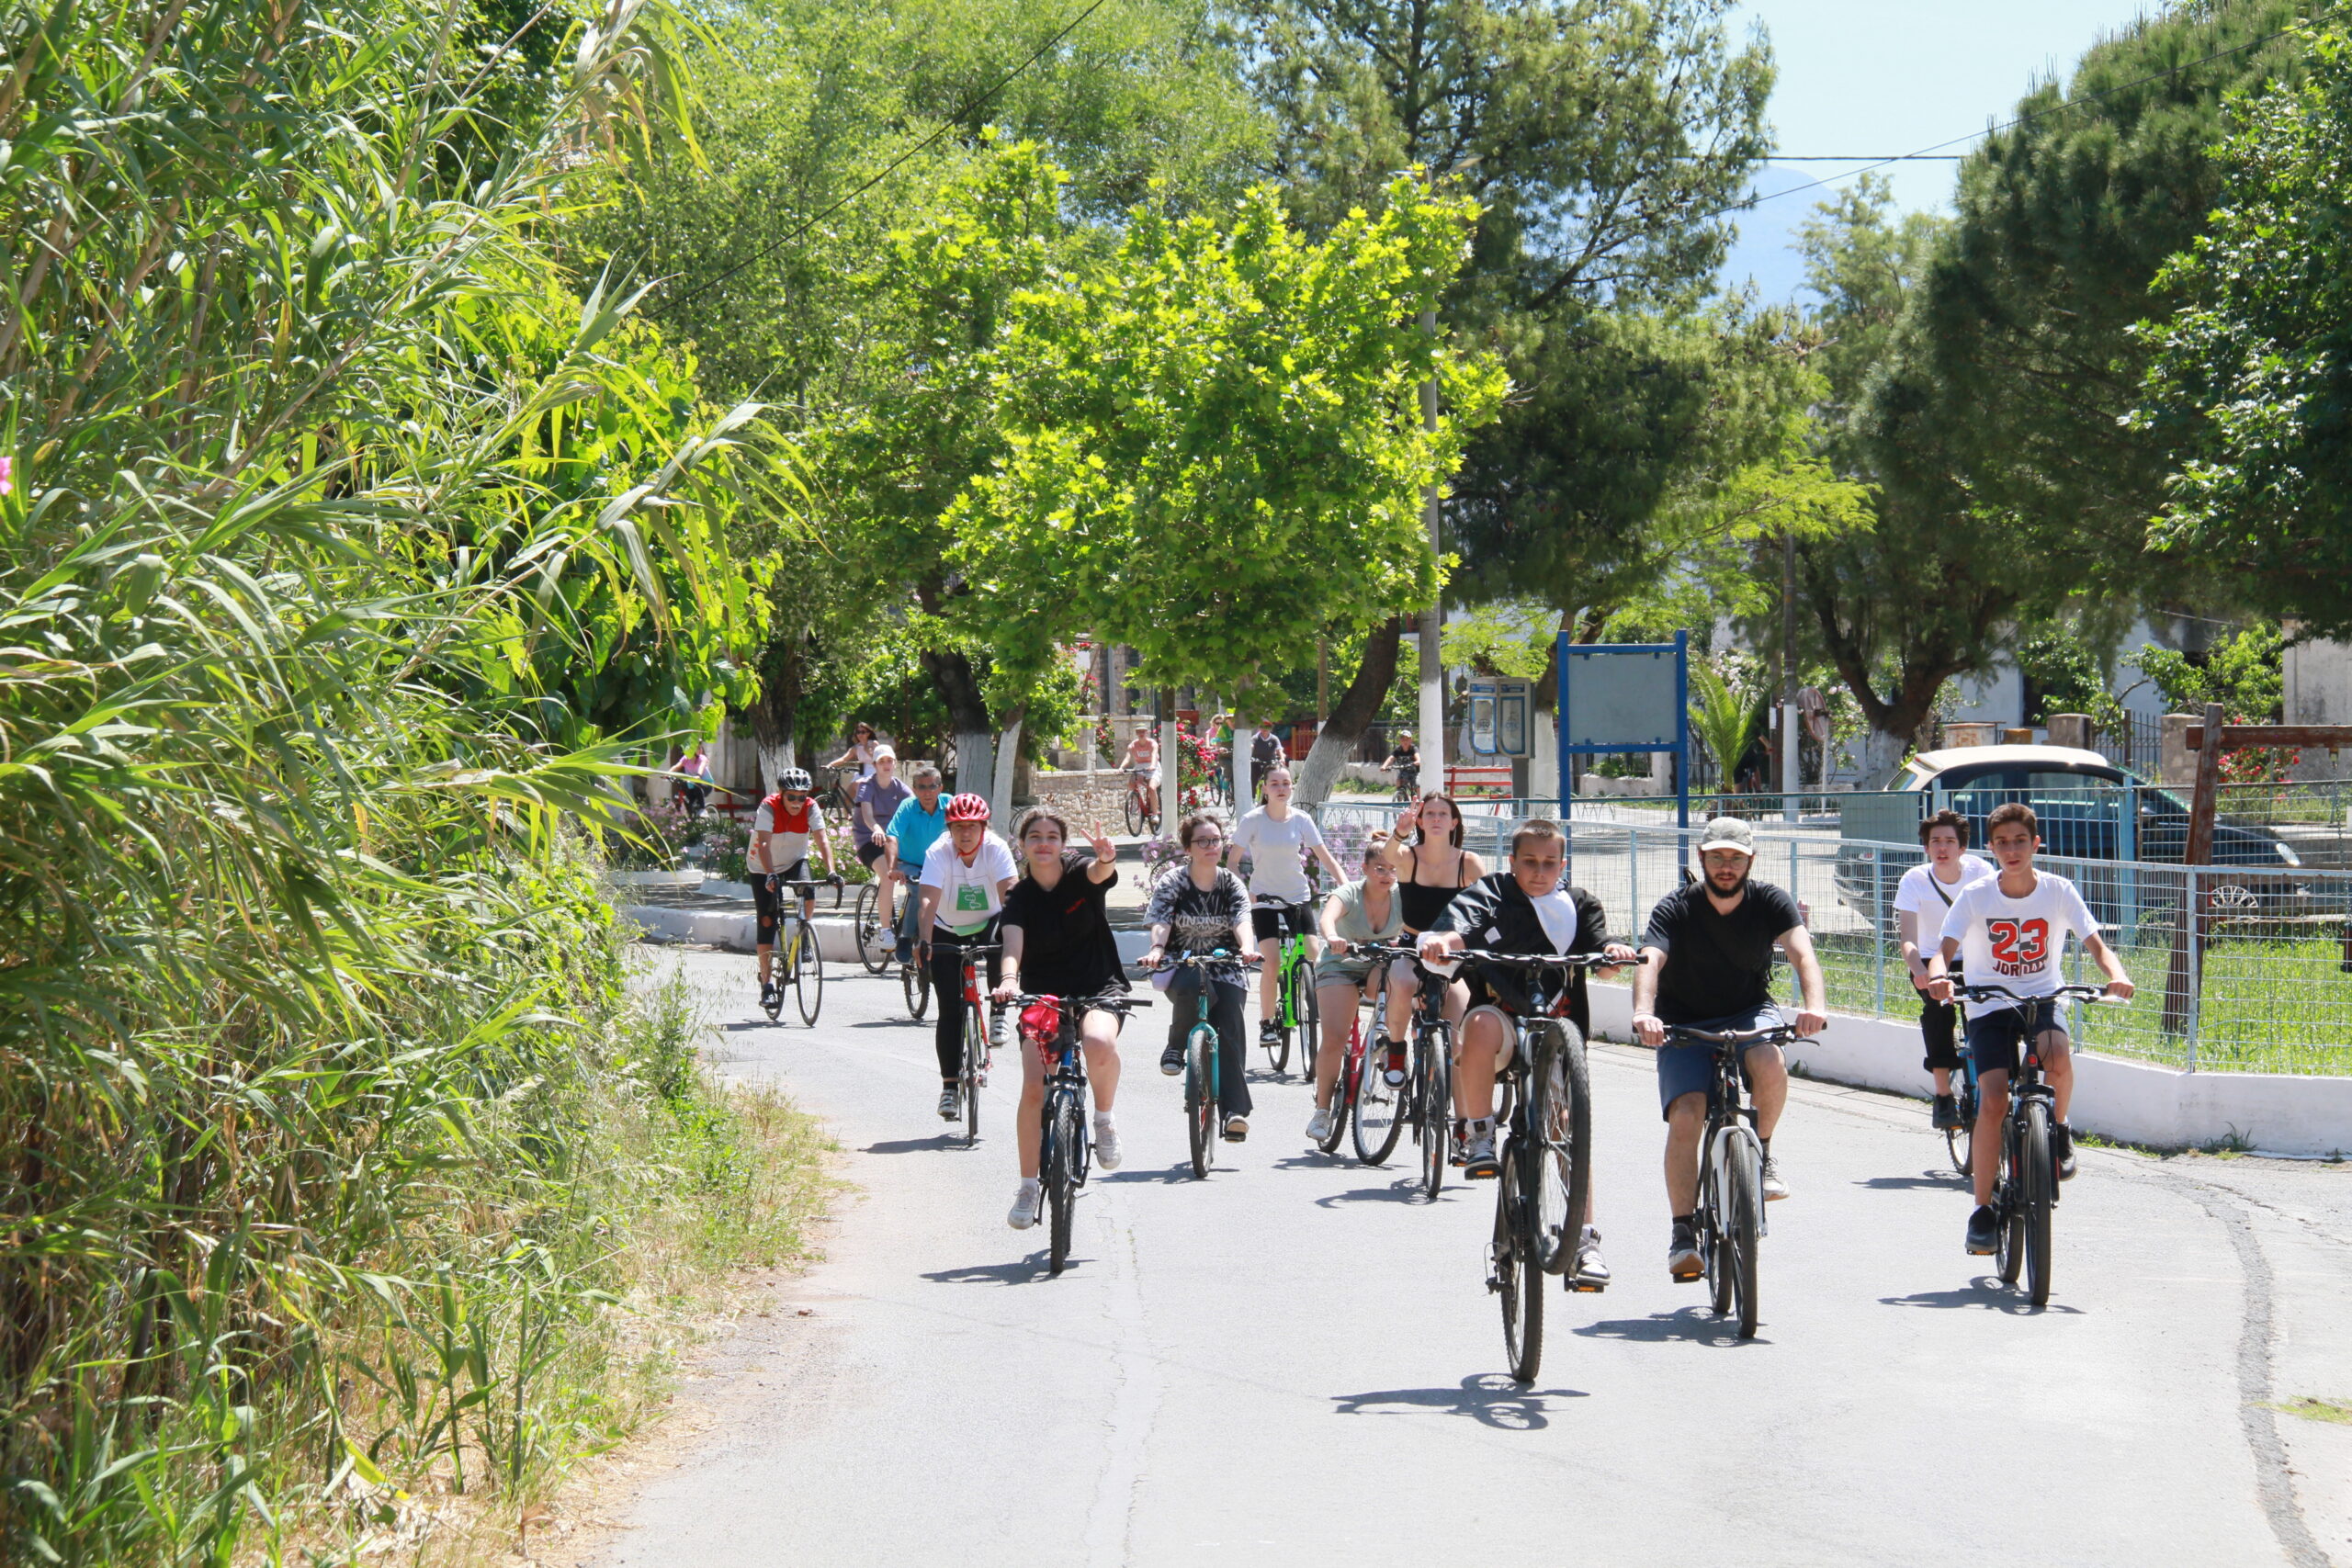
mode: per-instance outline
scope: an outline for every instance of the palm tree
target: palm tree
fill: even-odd
[[[1689,683],[1694,699],[1689,709],[1691,729],[1715,761],[1719,776],[1719,791],[1729,794],[1735,787],[1737,765],[1758,732],[1763,719],[1762,706],[1717,671],[1705,663],[1691,664]]]

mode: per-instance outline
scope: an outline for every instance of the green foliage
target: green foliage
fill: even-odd
[[[2200,714],[2207,704],[2222,704],[2226,721],[2233,723],[2271,723],[2278,713],[2284,691],[2283,657],[2285,639],[2279,626],[2258,621],[2217,641],[2200,660],[2173,649],[2149,647],[2126,657],[2157,686],[2172,711]]]
[[[1521,600],[1482,604],[1458,617],[1450,619],[1441,628],[1441,654],[1447,667],[1466,667],[1480,674],[1528,679],[1539,677],[1550,666],[1557,618],[1540,600]]]
[[[1739,763],[1764,726],[1769,694],[1750,689],[1747,682],[1704,660],[1693,660],[1690,667],[1690,688],[1693,699],[1689,708],[1690,730],[1713,761],[1723,788],[1734,788]]]
[[[2136,430],[2177,454],[2151,539],[2176,558],[2232,574],[2243,600],[2271,614],[2294,616],[2318,636],[2352,632],[2352,244],[2346,244],[2347,180],[2352,180],[2352,36],[2338,23],[2310,39],[2309,75],[2244,100],[2221,154],[2222,186],[2209,229],[2166,266],[2159,288],[2180,308],[2145,327],[2149,361]]]
[[[2059,624],[2023,639],[2016,651],[2017,665],[2036,700],[2025,718],[2029,724],[2043,724],[2054,714],[2077,713],[2088,716],[2099,730],[2109,735],[2127,733],[2128,718],[2120,702],[2108,693],[2108,671],[2101,658],[2069,626]]]

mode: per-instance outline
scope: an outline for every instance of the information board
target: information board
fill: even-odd
[[[1689,750],[1688,633],[1678,633],[1670,644],[1578,645],[1563,633],[1558,640],[1558,715],[1561,788],[1565,797],[1570,789],[1572,756],[1634,751],[1668,752],[1675,756],[1679,825],[1689,826]]]

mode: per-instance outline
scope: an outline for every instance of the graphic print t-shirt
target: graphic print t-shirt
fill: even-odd
[[[2035,888],[2023,898],[2011,898],[2001,892],[1998,876],[1984,878],[1962,889],[1944,920],[1940,938],[1960,941],[1962,968],[1972,982],[1997,985],[2026,998],[2052,995],[2064,981],[2061,961],[2068,931],[2080,939],[2098,933],[2098,927],[2076,888],[2067,878],[2037,872]],[[2011,1004],[1997,999],[1966,1004],[1970,1018],[1981,1017]]]
[[[778,873],[786,871],[805,857],[811,834],[824,829],[824,817],[813,798],[804,799],[797,810],[787,807],[779,794],[768,795],[755,811],[752,831],[773,834],[769,847],[770,863]]]
[[[920,886],[939,890],[935,922],[962,936],[980,931],[1002,907],[998,884],[1016,876],[1017,865],[1003,840],[991,831],[986,833],[969,865],[956,853],[952,836],[944,833],[927,852],[920,877]]]

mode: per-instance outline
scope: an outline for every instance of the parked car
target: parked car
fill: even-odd
[[[2144,783],[2094,751],[2050,746],[2007,745],[1931,751],[1913,757],[1887,794],[1856,798],[1841,820],[1841,835],[1848,840],[1914,844],[1918,822],[1942,808],[1955,809],[1971,822],[1971,847],[1983,853],[1993,808],[2018,800],[2035,810],[2045,854],[2083,860],[2180,863],[2186,855],[2189,804],[2172,790]],[[2267,829],[2222,820],[2215,823],[2211,864],[2240,869],[2240,874],[2212,882],[2209,912],[2222,915],[2322,916],[2294,850]],[[1840,902],[1892,930],[1892,889],[1911,858],[1876,870],[1866,851],[1841,851],[1835,874]],[[2149,890],[2121,888],[2117,878],[2095,877],[2083,889],[2101,921],[2113,920],[2128,908],[2144,908]]]

